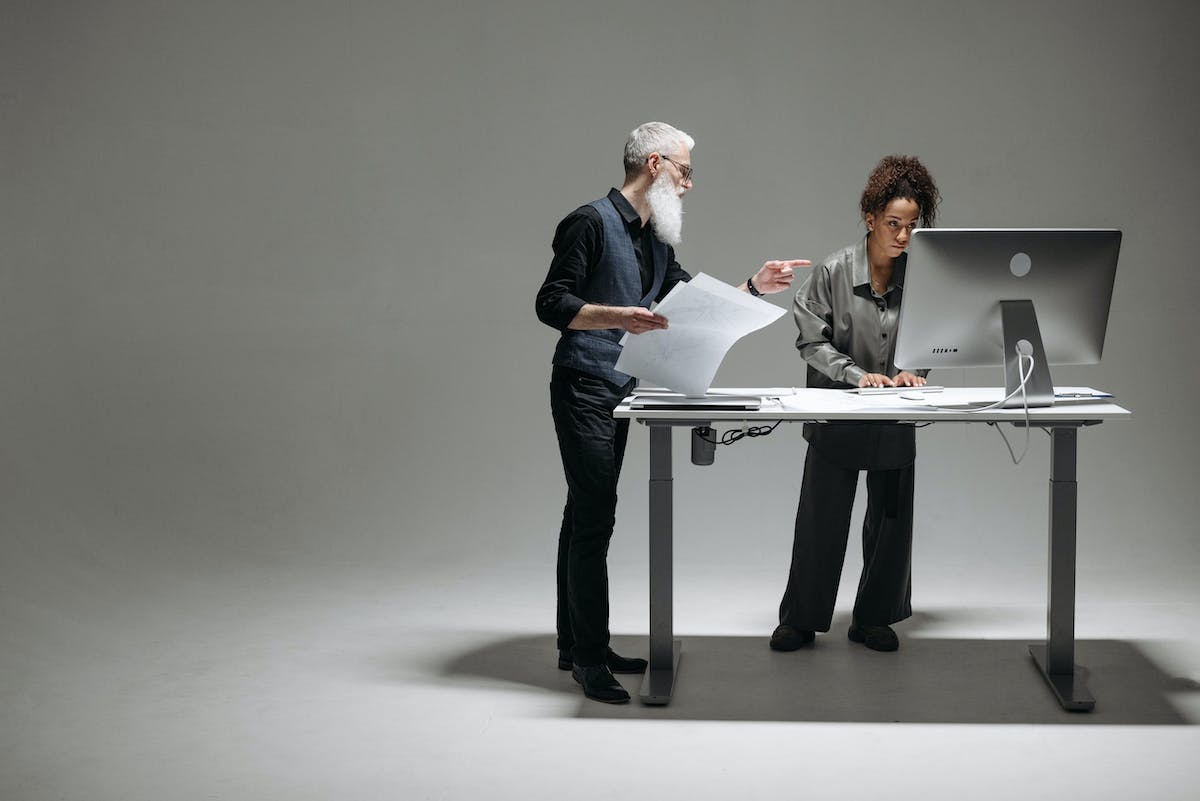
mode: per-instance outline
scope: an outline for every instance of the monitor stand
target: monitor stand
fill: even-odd
[[[1004,404],[1004,408],[1021,408],[1027,403],[1029,407],[1048,407],[1054,405],[1054,389],[1033,303],[1029,300],[1000,301],[1005,367],[1005,397],[1012,395]],[[1018,355],[1033,356],[1032,373],[1026,383],[1024,396],[1017,390],[1021,383],[1020,362]]]

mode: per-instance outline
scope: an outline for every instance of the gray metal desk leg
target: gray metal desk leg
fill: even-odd
[[[679,658],[679,643],[673,640],[673,560],[672,551],[673,529],[673,511],[671,455],[671,426],[650,423],[649,428],[650,442],[649,505],[649,586],[650,632],[649,663],[640,692],[641,702],[651,705],[664,705],[670,702]]]
[[[1091,711],[1096,703],[1074,662],[1074,636],[1077,498],[1076,466],[1078,429],[1074,427],[1055,427],[1050,429],[1052,438],[1049,521],[1049,555],[1048,632],[1046,645],[1030,645],[1030,652],[1063,708],[1069,711]]]

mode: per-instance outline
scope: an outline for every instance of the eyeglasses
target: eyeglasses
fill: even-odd
[[[677,167],[680,172],[682,180],[686,182],[692,180],[693,172],[692,165],[681,163],[664,155],[659,154],[662,159],[672,163]]]

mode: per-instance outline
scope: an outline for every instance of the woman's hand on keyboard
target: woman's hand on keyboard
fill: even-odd
[[[917,387],[925,385],[927,383],[925,378],[902,370],[893,381],[893,386],[908,387]]]
[[[896,382],[884,374],[868,373],[861,378],[858,386],[861,388],[872,387],[889,387],[896,386]]]

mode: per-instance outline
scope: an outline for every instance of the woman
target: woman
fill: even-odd
[[[877,651],[895,651],[900,643],[890,625],[910,616],[911,557],[915,439],[912,426],[889,424],[805,424],[804,437],[809,442],[796,521],[791,569],[780,609],[780,623],[769,640],[771,649],[789,652],[814,641],[815,633],[829,631],[848,539],[851,512],[860,470],[867,470],[868,505],[863,527],[864,562],[848,638]],[[927,169],[913,156],[887,156],[872,171],[859,203],[867,232],[862,240],[829,256],[797,292],[792,309],[800,333],[796,345],[807,364],[808,387],[835,388],[924,385],[926,371],[898,372],[892,358],[902,296],[906,249],[913,229],[933,226],[940,195]]]

